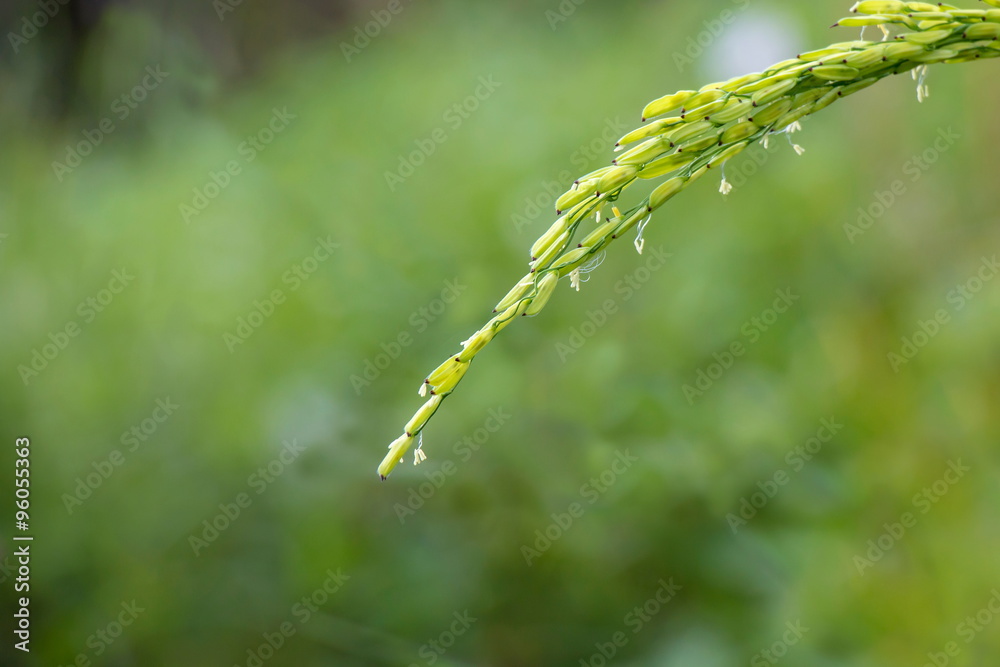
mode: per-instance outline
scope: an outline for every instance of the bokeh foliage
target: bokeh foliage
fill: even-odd
[[[610,145],[590,156],[607,126],[632,128],[645,101],[729,75],[710,55],[752,20],[786,26],[792,48],[817,47],[858,33],[827,29],[848,7],[824,2],[583,3],[553,30],[545,14],[559,3],[409,4],[348,63],[341,46],[381,3],[347,16],[336,32],[269,50],[251,73],[233,79],[194,34],[166,29],[151,11],[116,7],[104,15],[79,69],[81,100],[68,115],[36,113],[47,56],[29,44],[1,70],[4,161],[0,161],[1,411],[5,443],[32,436],[34,653],[26,658],[4,644],[0,656],[16,665],[70,664],[82,652],[99,665],[239,664],[287,619],[297,631],[265,665],[430,665],[426,645],[465,611],[477,619],[436,664],[577,665],[623,629],[629,640],[614,659],[618,665],[747,665],[798,619],[810,630],[783,658],[784,664],[849,667],[922,663],[952,640],[962,649],[951,665],[982,665],[1000,650],[994,625],[966,643],[955,627],[987,605],[1000,580],[997,570],[1000,283],[988,280],[960,311],[948,297],[1000,249],[995,183],[1000,95],[996,62],[933,67],[930,100],[918,106],[910,77],[891,79],[810,119],[795,140],[808,150],[802,158],[777,141],[754,170],[745,157],[728,168],[749,177],[724,199],[708,178],[661,210],[648,227],[643,257],[623,238],[578,294],[563,286],[540,317],[511,326],[483,356],[425,433],[426,463],[402,466],[382,485],[374,467],[419,400],[414,393],[425,374],[486,318],[493,304],[523,272],[527,248],[552,218],[531,211],[550,186],[610,160]],[[170,73],[72,172],[57,179],[52,167],[156,63]],[[817,431],[825,417],[844,427],[735,534],[727,519]],[[780,288],[800,296],[702,396],[688,402],[683,391],[770,306]],[[145,610],[99,658],[87,640],[133,598]],[[448,139],[393,191],[384,176],[439,127]],[[898,373],[887,358],[942,308],[950,319]],[[72,320],[81,330],[27,385],[17,370]],[[528,566],[521,551],[575,501],[586,511]],[[736,19],[681,73],[673,56],[727,9]],[[854,562],[906,511],[917,523],[862,575]],[[634,635],[625,616],[671,578],[683,589]],[[224,335],[277,288],[285,298],[244,342],[228,347]],[[242,492],[252,502],[196,556],[189,540]],[[179,209],[234,159],[241,171],[188,223]],[[63,498],[115,451],[125,459],[72,513]],[[339,569],[350,578],[302,625],[291,610]],[[135,279],[90,321],[78,309],[122,268]],[[277,108],[296,116],[250,163],[239,146],[266,126]],[[913,499],[959,460],[971,469],[923,514]],[[168,398],[180,406],[132,452],[121,438]],[[625,451],[639,459],[593,501],[580,489]],[[844,230],[899,180],[905,189],[853,243]],[[283,276],[316,250],[319,238],[339,245],[296,290]],[[259,492],[251,477],[293,440],[306,448]],[[455,127],[444,114],[475,91],[482,76],[501,84]],[[225,18],[251,26],[244,39],[267,42],[266,10],[245,5]],[[402,334],[410,341],[368,387],[352,381]],[[616,310],[572,355],[559,352],[608,299]],[[661,246],[672,258],[628,293],[615,289]],[[483,427],[492,408],[510,415],[477,451],[459,443]],[[913,161],[948,130],[958,135],[914,181]],[[445,480],[413,515],[399,512],[431,477]],[[434,305],[451,280],[462,293],[437,316]],[[14,604],[8,578],[1,598]]]

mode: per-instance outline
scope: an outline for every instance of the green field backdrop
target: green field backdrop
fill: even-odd
[[[14,440],[31,441],[31,654],[16,651],[8,612],[0,658],[3,665],[431,666],[983,666],[1000,655],[1000,453],[1000,234],[997,180],[1000,61],[933,67],[922,105],[909,75],[890,79],[803,122],[800,157],[782,136],[726,166],[734,191],[723,198],[714,173],[659,210],[645,231],[642,256],[623,238],[577,293],[563,284],[540,317],[520,320],[489,346],[423,434],[425,464],[404,463],[382,484],[374,468],[416,407],[421,379],[488,318],[493,305],[524,272],[528,247],[553,219],[553,201],[575,177],[610,162],[614,140],[637,125],[643,104],[663,94],[744,73],[830,42],[857,38],[858,29],[829,29],[851,3],[766,1],[358,3],[311,27],[307,8],[265,3],[182,4],[174,11],[127,4],[106,7],[70,70],[59,69],[57,20],[17,47],[5,36],[0,64],[0,425],[0,574],[3,609],[15,610]],[[38,3],[9,16],[14,33]]]

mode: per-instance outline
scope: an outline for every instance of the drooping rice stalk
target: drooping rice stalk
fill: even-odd
[[[620,139],[615,149],[622,152],[612,164],[580,177],[556,202],[557,221],[530,248],[529,272],[495,305],[492,318],[462,344],[463,348],[431,372],[420,387],[420,395],[429,397],[405,426],[403,434],[389,445],[389,451],[377,470],[383,480],[398,464],[432,416],[465,375],[477,354],[517,317],[535,315],[545,306],[561,278],[569,277],[571,286],[578,288],[581,272],[612,242],[638,226],[637,249],[642,252],[642,230],[650,215],[674,196],[751,145],[779,133],[789,134],[799,129],[800,120],[888,76],[911,71],[918,84],[917,98],[922,101],[928,92],[923,80],[930,63],[957,63],[1000,56],[1000,9],[972,10],[925,2],[863,1],[851,8],[855,15],[841,20],[833,26],[878,26],[885,38],[881,41],[856,41],[837,43],[776,64],[762,72],[667,95],[649,103],[642,112],[643,125]],[[604,205],[617,201],[627,187],[639,180],[664,179],[645,199],[624,211],[612,206],[613,216],[600,223]],[[596,217],[599,226],[586,233],[581,229],[582,221]],[[413,458],[417,464],[425,457],[419,445]],[[719,191],[727,194],[729,186],[724,177]],[[1000,8],[1000,0],[983,0],[991,6]],[[902,30],[893,35],[888,26]]]

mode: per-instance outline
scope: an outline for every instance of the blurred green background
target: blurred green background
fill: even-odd
[[[540,317],[518,322],[492,344],[423,434],[428,460],[379,483],[374,469],[417,405],[420,380],[486,320],[494,303],[525,271],[527,248],[552,220],[552,202],[574,177],[609,162],[614,139],[636,125],[643,104],[662,94],[751,71],[799,52],[857,36],[857,29],[829,30],[849,2],[551,2],[289,3],[70,4],[24,42],[11,39],[42,4],[8,7],[0,75],[3,158],[0,162],[0,401],[4,506],[0,600],[13,610],[13,439],[31,437],[31,654],[21,654],[5,630],[0,662],[15,665],[794,665],[985,665],[1000,654],[998,573],[1000,300],[996,182],[1000,62],[936,66],[930,76],[931,99],[918,106],[910,76],[893,78],[804,122],[801,158],[781,138],[727,166],[735,191],[723,198],[712,175],[656,213],[641,257],[624,238],[578,293],[563,286]]]

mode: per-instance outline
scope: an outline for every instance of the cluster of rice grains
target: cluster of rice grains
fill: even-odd
[[[644,125],[621,138],[616,146],[617,158],[609,165],[579,178],[556,202],[557,221],[531,246],[529,271],[495,307],[493,318],[463,343],[463,349],[445,361],[424,380],[419,394],[430,397],[408,422],[377,470],[383,480],[398,464],[442,402],[462,380],[475,356],[516,317],[535,315],[546,305],[561,278],[569,278],[570,286],[579,290],[581,275],[596,267],[606,246],[636,227],[636,249],[642,253],[642,229],[653,212],[710,170],[719,168],[754,142],[799,130],[799,120],[888,76],[909,71],[918,82],[918,100],[928,93],[923,81],[928,64],[961,62],[1000,56],[1000,9],[970,10],[923,2],[863,1],[852,7],[853,15],[833,25],[844,26],[877,27],[883,40],[841,42],[776,64],[764,71],[668,95],[649,103],[642,113]],[[623,211],[613,204],[635,180],[666,178],[643,201]],[[419,443],[413,456],[416,464],[425,458]],[[720,191],[725,195],[730,189],[723,175]],[[1000,0],[983,0],[992,6],[1000,8]],[[610,204],[611,217],[603,217],[605,206]],[[597,226],[583,224],[596,218]]]

